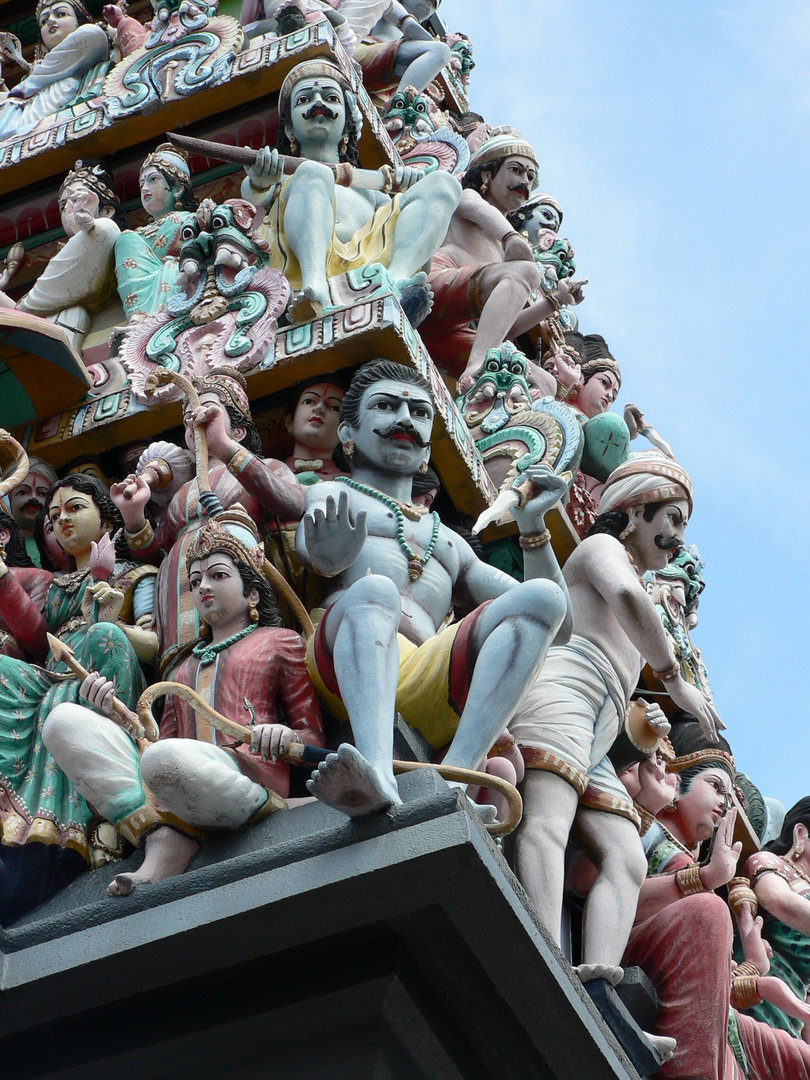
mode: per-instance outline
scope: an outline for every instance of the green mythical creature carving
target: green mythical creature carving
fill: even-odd
[[[474,439],[488,471],[500,493],[490,508],[482,513],[472,530],[476,533],[506,513],[511,506],[522,506],[531,495],[533,484],[525,473],[532,467],[542,465],[571,479],[582,451],[582,431],[575,414],[570,408],[548,396],[533,401],[526,377],[528,365],[527,358],[509,341],[502,345],[487,352],[483,367],[469,388],[456,399],[456,403]]]
[[[463,172],[469,164],[470,152],[465,139],[446,125],[444,116],[427,94],[418,92],[413,86],[408,86],[395,93],[382,117],[383,123],[404,162],[408,165],[430,171],[438,168],[456,175]]]
[[[706,585],[703,574],[705,566],[695,545],[690,545],[681,549],[672,561],[663,569],[644,573],[645,588],[655,604],[665,629],[672,642],[676,658],[680,664],[684,679],[702,691],[709,699],[713,700],[706,670],[699,650],[691,643],[690,632],[697,623],[697,608],[700,594]]]
[[[272,349],[278,319],[290,298],[289,284],[280,272],[267,266],[267,243],[252,231],[254,207],[237,198],[219,205],[205,199],[183,228],[179,260],[180,274],[164,308],[127,330],[120,349],[121,361],[128,373],[135,398],[144,403],[179,397],[180,391],[173,383],[164,386],[148,395],[144,386],[150,374],[160,366],[190,378],[225,365],[246,372],[257,366]]]

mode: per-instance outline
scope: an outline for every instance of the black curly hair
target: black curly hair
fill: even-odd
[[[71,473],[59,480],[49,489],[46,499],[46,508],[50,509],[50,503],[56,491],[69,487],[90,497],[99,510],[102,522],[107,524],[115,538],[116,557],[123,560],[129,558],[129,551],[124,534],[124,522],[120,512],[111,499],[108,487],[95,477],[82,473]],[[73,563],[72,556],[69,557]]]

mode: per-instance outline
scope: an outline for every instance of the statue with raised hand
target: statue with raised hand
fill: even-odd
[[[298,529],[297,546],[302,563],[326,577],[325,612],[317,627],[308,660],[313,682],[333,713],[350,719],[356,746],[343,745],[314,774],[309,789],[323,801],[353,817],[382,812],[400,802],[391,766],[393,722],[395,709],[437,749],[447,747],[442,764],[476,769],[502,732],[552,642],[567,640],[570,616],[567,595],[543,517],[565,492],[565,481],[543,466],[533,471],[534,495],[514,514],[521,529],[527,579],[523,584],[477,559],[468,544],[412,498],[413,477],[429,458],[434,407],[428,383],[415,370],[381,359],[358,369],[342,402],[339,434],[352,474],[307,488],[307,511]],[[454,596],[472,611],[459,622],[445,625]]]

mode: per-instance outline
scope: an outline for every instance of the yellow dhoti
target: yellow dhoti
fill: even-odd
[[[380,263],[387,267],[391,259],[394,228],[401,212],[401,195],[395,195],[376,210],[363,228],[354,233],[350,241],[344,242],[339,239],[333,229],[326,260],[326,277],[330,278],[354,269],[374,263]],[[294,292],[302,289],[301,272],[299,263],[290,246],[284,230],[284,216],[286,208],[286,193],[291,176],[283,184],[279,194],[270,207],[259,231],[271,245],[270,264],[287,278]]]

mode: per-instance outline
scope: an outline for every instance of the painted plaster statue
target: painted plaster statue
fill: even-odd
[[[363,70],[363,81],[368,92],[377,94],[411,85],[418,91],[423,91],[452,60],[451,49],[446,43],[437,39],[420,24],[436,9],[433,4],[422,3],[418,18],[409,10],[414,6],[407,0],[401,3],[394,0],[371,28],[367,38],[358,44],[354,57]]]
[[[461,83],[465,89],[469,86],[470,76],[476,65],[473,56],[473,45],[469,38],[461,33],[453,32],[446,35],[445,40],[452,52],[451,67],[456,73]]]
[[[29,461],[29,471],[20,484],[13,488],[8,495],[9,508],[25,545],[26,551],[33,565],[42,566],[41,557],[34,537],[34,533],[39,515],[45,511],[45,502],[49,489],[57,481],[57,475],[52,466],[38,458],[32,457]]]
[[[726,744],[709,748],[695,723],[678,723],[671,734],[678,756],[664,766],[655,757],[640,766],[633,788],[641,819],[642,839],[648,866],[624,962],[641,967],[652,981],[659,1001],[654,1033],[676,1039],[673,1057],[660,1069],[662,1078],[706,1078],[710,1080],[770,1080],[774,1077],[804,1079],[810,1067],[810,1046],[739,1011],[752,999],[766,994],[807,1013],[807,1007],[778,979],[768,974],[768,957],[761,938],[762,921],[748,902],[736,903],[733,890],[728,894],[737,918],[746,960],[735,967],[731,956],[733,929],[729,907],[713,890],[733,881],[741,845],[733,842],[736,811],[730,806],[735,770]],[[708,860],[698,863],[699,844],[714,837]]]
[[[530,246],[509,223],[505,215],[527,202],[537,181],[538,163],[533,147],[515,135],[501,135],[486,141],[472,156],[463,181],[464,190],[444,240],[432,260],[429,281],[434,294],[434,305],[420,332],[435,362],[445,371],[461,378],[461,391],[481,368],[488,350],[542,322],[562,304],[576,304],[582,300],[581,283],[561,281],[550,295],[537,298],[541,276]],[[477,320],[477,330],[470,329],[470,323]]]
[[[706,669],[699,650],[693,645],[689,632],[698,624],[697,610],[699,597],[705,586],[703,575],[705,566],[695,545],[690,545],[681,549],[666,567],[645,575],[646,587],[659,612],[665,629],[672,642],[674,654],[681,665],[684,678],[697,687],[708,697],[712,697]]]
[[[202,695],[216,711],[251,728],[250,745],[241,744],[212,727],[205,715],[196,713],[185,700],[169,696],[161,721],[159,740],[140,750],[133,740],[111,717],[111,698],[118,690],[102,674],[93,674],[81,684],[82,704],[61,704],[49,714],[42,740],[82,793],[131,842],[145,849],[144,861],[137,871],[117,874],[107,890],[112,895],[128,895],[136,886],[180,873],[196,851],[204,832],[236,828],[282,807],[289,790],[289,766],[282,758],[292,742],[324,745],[320,711],[305,665],[305,646],[299,634],[282,627],[272,591],[262,573],[262,552],[251,522],[235,520],[229,512],[199,529],[187,551],[185,566],[196,611],[208,627],[207,636],[182,663],[176,674],[178,682]]]
[[[537,495],[514,513],[522,532],[527,581],[522,584],[478,560],[464,540],[443,526],[438,516],[412,504],[412,480],[429,455],[434,408],[428,383],[414,370],[380,359],[358,369],[342,403],[339,435],[353,475],[307,488],[307,512],[298,530],[297,545],[302,563],[328,578],[324,612],[308,648],[308,665],[318,691],[335,715],[349,718],[357,748],[344,745],[324,762],[307,786],[319,799],[352,816],[380,813],[401,802],[391,769],[394,709],[436,748],[447,747],[443,763],[475,769],[497,740],[552,640],[568,637],[568,603],[543,517],[564,492],[565,483],[546,468],[536,470]],[[460,622],[444,626],[454,594],[473,610]]]
[[[109,65],[109,43],[105,32],[95,22],[81,0],[39,0],[36,9],[36,18],[40,36],[35,63],[24,79],[9,91],[0,79],[0,140],[22,136],[32,131],[41,121],[99,92],[97,84]],[[5,47],[0,53],[0,59],[15,58]]]
[[[345,385],[327,378],[316,377],[302,389],[298,387],[288,401],[285,428],[294,440],[293,452],[286,460],[286,464],[292,469],[301,484],[307,485],[319,480],[332,479],[341,472],[332,459],[332,454],[339,441],[337,433],[341,405],[345,392]]]
[[[167,369],[190,379],[224,367],[249,373],[272,352],[278,320],[289,300],[290,287],[280,272],[267,266],[267,245],[253,227],[254,207],[242,199],[231,199],[219,204],[205,198],[195,212],[184,214],[179,237],[179,272],[174,260],[154,283],[161,288],[174,278],[173,292],[164,294],[165,304],[128,328],[119,348],[121,362],[127,372],[135,399],[144,404],[181,399],[183,390],[172,381],[152,389],[151,376]],[[150,266],[147,257],[137,263]]]
[[[783,980],[800,999],[804,1000],[810,987],[810,798],[803,798],[787,811],[780,835],[746,861],[743,871],[750,879],[764,918],[763,935],[771,947],[770,972]],[[788,1014],[766,1000],[751,1008],[751,1014],[761,1020],[810,1041],[810,1024],[804,1024],[793,1014]]]
[[[463,137],[447,125],[446,117],[427,94],[419,93],[413,86],[407,86],[394,94],[382,115],[383,123],[403,161],[406,165],[429,169],[439,168],[458,176],[467,168],[470,158],[470,152]]]
[[[636,830],[636,814],[607,754],[621,727],[644,657],[659,674],[674,702],[699,719],[709,738],[714,739],[719,720],[709,700],[684,680],[656,610],[641,581],[642,572],[662,567],[683,544],[683,531],[692,509],[692,486],[682,466],[656,453],[636,454],[610,476],[601,499],[600,514],[592,530],[567,561],[564,572],[574,611],[572,638],[568,644],[552,648],[537,679],[524,696],[510,728],[523,751],[527,769],[524,785],[524,817],[516,843],[516,871],[550,933],[558,939],[562,911],[565,849],[571,834],[592,855],[601,872],[586,901],[582,949],[582,977],[621,978],[620,959],[632,925],[638,891],[644,876],[644,862]],[[665,732],[668,726],[659,707],[650,707],[649,721]]]
[[[47,508],[58,542],[72,558],[74,567],[69,573],[53,575],[43,570],[8,569],[5,563],[0,564],[0,616],[31,659],[42,667],[0,656],[0,771],[3,796],[0,805],[3,846],[22,846],[33,842],[68,847],[88,858],[88,827],[95,814],[53,761],[42,741],[42,726],[49,711],[60,702],[78,700],[79,681],[62,677],[70,670],[50,652],[45,632],[52,633],[73,650],[79,662],[115,681],[119,698],[131,709],[146,684],[138,662],[153,663],[157,642],[153,621],[154,568],[124,561],[107,536],[123,524],[103,485],[90,477],[67,476],[49,490]],[[48,582],[41,609],[27,589],[32,577]]]
[[[456,398],[456,404],[470,430],[492,480],[499,490],[499,496],[479,517],[474,526],[476,534],[506,514],[513,505],[522,505],[531,494],[532,485],[526,474],[531,467],[541,463],[551,466],[556,473],[569,478],[581,455],[582,431],[573,411],[549,396],[536,398],[527,381],[529,362],[509,341],[500,347],[488,351],[483,368],[473,380],[467,391]]]
[[[165,443],[152,444],[142,455],[136,472],[112,487],[111,494],[125,521],[127,543],[137,558],[158,560],[162,551],[167,555],[160,567],[156,591],[159,643],[159,664],[161,675],[174,668],[200,637],[199,617],[193,606],[184,567],[186,550],[202,524],[199,483],[190,452]],[[210,456],[208,475],[211,488],[225,510],[238,502],[260,526],[277,514],[283,520],[299,519],[304,507],[302,491],[290,470],[282,462],[261,457],[261,441],[251,418],[244,378],[236,371],[222,370],[196,380],[201,405],[189,408],[184,416],[188,448],[194,447],[193,430],[196,424],[204,429]],[[162,486],[170,498],[153,527],[143,513],[154,491]]]
[[[145,158],[141,167],[139,179],[141,202],[152,221],[139,229],[123,231],[117,240],[115,250],[115,262],[118,291],[129,323],[140,321],[161,308],[174,290],[179,270],[178,257],[181,249],[183,227],[193,215],[197,205],[193,192],[186,154],[165,142]]]
[[[521,235],[525,235],[533,250],[533,256],[541,271],[540,286],[545,294],[553,293],[559,280],[572,277],[576,270],[573,250],[568,240],[558,235],[563,217],[562,207],[552,195],[540,194],[515,211],[507,215],[507,219]],[[576,315],[565,306],[556,313],[556,320],[564,330],[575,330],[577,325]]]
[[[0,291],[0,306],[12,308],[48,319],[64,330],[76,351],[80,353],[94,314],[101,310],[115,295],[113,251],[119,235],[120,204],[109,173],[101,164],[77,161],[61,185],[58,198],[61,221],[67,240],[51,259],[28,293],[16,304],[5,294]]]
[[[362,189],[353,183],[351,169],[346,172],[348,188],[337,182],[332,166],[356,162],[356,143],[362,120],[349,84],[341,70],[327,61],[309,61],[296,66],[285,79],[279,95],[279,135],[275,150],[262,149],[243,184],[242,195],[256,205],[269,207],[265,225],[272,237],[271,264],[285,275],[294,291],[291,308],[294,318],[298,304],[307,318],[320,313],[330,302],[328,278],[352,269],[378,263],[386,268],[398,296],[405,301],[413,288],[423,295],[425,278],[420,270],[436,249],[437,237],[443,235],[460,196],[459,182],[441,170],[424,176],[417,170],[397,170],[395,181],[404,191],[392,197],[381,190]],[[299,155],[306,160],[278,187],[281,174],[279,154]]]

